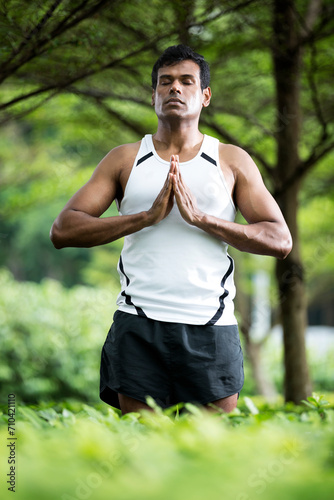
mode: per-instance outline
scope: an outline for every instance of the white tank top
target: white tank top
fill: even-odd
[[[227,244],[215,238],[204,231],[185,222],[174,200],[173,209],[168,216],[157,224],[125,237],[118,267],[121,284],[121,291],[117,300],[118,308],[122,311],[160,321],[202,325],[231,325],[237,323],[234,313],[233,299],[235,295],[233,259],[227,254]],[[228,221],[234,221],[236,211],[219,164],[218,139],[205,135],[199,153],[191,160],[180,164],[180,170],[184,181],[196,198],[199,209],[206,213]],[[160,158],[155,150],[151,134],[142,139],[119,209],[121,215],[135,214],[150,209],[165,181],[171,163]]]

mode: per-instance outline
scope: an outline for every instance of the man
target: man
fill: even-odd
[[[121,409],[122,413],[147,408],[146,397],[150,394],[162,407],[188,401],[206,406],[212,403],[226,412],[234,410],[243,382],[243,358],[233,304],[235,292],[233,280],[234,262],[227,252],[227,244],[242,251],[285,258],[291,249],[291,236],[278,206],[264,185],[258,169],[248,154],[238,147],[219,143],[217,139],[202,134],[198,127],[201,110],[209,105],[211,97],[209,68],[203,57],[183,45],[168,48],[157,61],[152,72],[152,103],[159,121],[155,135],[147,135],[138,143],[122,145],[109,152],[96,168],[90,180],[70,200],[54,222],[50,237],[56,248],[71,246],[91,247],[108,243],[125,236],[118,268],[122,289],[117,300],[118,308],[102,351],[100,396],[105,402]],[[99,218],[115,199],[120,216]],[[249,224],[243,225],[234,222],[236,206]]]

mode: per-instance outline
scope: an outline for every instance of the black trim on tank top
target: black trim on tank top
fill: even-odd
[[[153,152],[149,152],[149,153],[139,159],[138,160],[136,164],[137,167],[138,165],[146,160],[152,156],[153,156]]]
[[[216,167],[217,165],[217,164],[216,160],[211,157],[205,153],[203,152],[202,151],[201,157],[203,158],[209,162],[215,165]]]
[[[224,302],[225,298],[229,295],[229,291],[224,288],[226,280],[232,273],[234,265],[233,264],[233,260],[228,254],[227,256],[230,262],[229,268],[223,277],[221,281],[221,286],[224,290],[223,294],[219,297],[220,306],[215,314],[206,324],[208,326],[213,325],[219,320],[223,313],[225,306]]]
[[[133,303],[130,295],[126,294],[126,292],[122,290],[121,295],[125,297],[125,301],[127,305],[129,305],[133,306],[136,310],[138,315],[142,317],[147,317],[143,310],[138,306],[137,306]],[[119,263],[119,267],[126,280],[126,284],[127,286],[130,284],[130,280],[126,274],[124,270],[123,261],[122,262],[122,258],[120,255]]]

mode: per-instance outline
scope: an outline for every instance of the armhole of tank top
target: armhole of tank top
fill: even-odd
[[[117,200],[116,203],[116,205],[119,213],[121,214],[121,212],[122,202],[126,195],[127,189],[131,178],[133,173],[133,171],[138,160],[139,159],[142,148],[143,147],[145,147],[146,143],[145,137],[141,140],[139,148],[133,163],[130,174],[126,183],[122,199],[120,203],[119,204]]]
[[[236,215],[237,209],[235,205],[230,192],[229,192],[223,171],[221,167],[219,153],[219,145],[220,143],[218,139],[216,139],[216,147],[215,145],[216,153],[217,163],[219,170],[219,174],[228,197],[234,211],[234,215],[235,213]]]

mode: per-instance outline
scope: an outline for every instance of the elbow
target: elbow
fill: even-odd
[[[279,255],[276,257],[280,259],[280,260],[284,260],[290,253],[292,249],[293,245],[292,238],[290,234],[290,233],[284,238],[282,238],[281,244],[280,246]]]
[[[51,228],[49,235],[51,241],[53,245],[56,249],[60,249],[64,248],[65,245],[64,244],[61,237],[61,233],[58,228],[56,222],[54,222]]]

